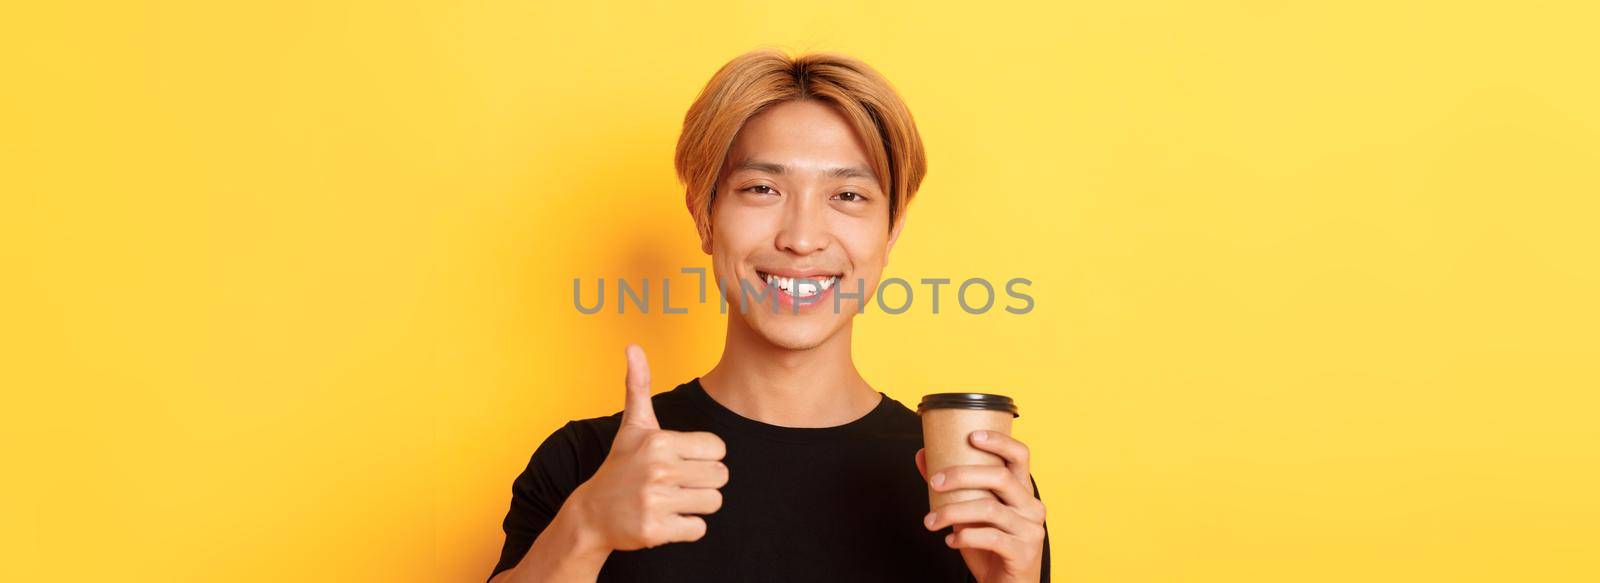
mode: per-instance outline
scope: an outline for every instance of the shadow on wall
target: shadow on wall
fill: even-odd
[[[629,115],[617,111],[606,123],[563,141],[569,154],[558,160],[544,160],[516,191],[516,196],[549,197],[538,217],[501,223],[485,217],[482,223],[509,225],[505,237],[522,261],[502,284],[515,294],[491,329],[498,337],[485,340],[511,354],[529,354],[505,380],[500,405],[515,412],[509,422],[507,443],[491,447],[500,460],[477,490],[488,494],[471,505],[479,509],[470,552],[440,559],[440,580],[482,581],[497,559],[504,539],[501,527],[511,483],[541,441],[568,420],[608,415],[621,410],[625,369],[623,349],[629,342],[645,346],[652,366],[653,391],[659,393],[689,379],[680,371],[710,369],[699,346],[721,342],[715,296],[708,293],[709,308],[696,303],[698,292],[680,267],[710,267],[708,258],[699,251],[697,235],[672,168],[673,132],[652,132],[646,137],[638,128],[653,127],[646,112]],[[624,315],[616,312],[618,277],[637,285],[641,278],[650,278],[650,314],[640,314],[631,303]],[[573,305],[572,279],[583,279],[585,301],[592,304],[596,278],[606,279],[606,305],[598,314],[581,314]],[[662,278],[672,278],[672,305],[689,308],[689,315],[662,315],[660,289]]]

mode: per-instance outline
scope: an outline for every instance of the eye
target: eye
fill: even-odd
[[[866,200],[866,197],[858,193],[849,191],[841,193],[834,196],[835,199],[842,200],[848,202],[862,202]]]
[[[759,194],[776,194],[776,191],[770,186],[762,184],[757,184],[743,189],[744,191]]]

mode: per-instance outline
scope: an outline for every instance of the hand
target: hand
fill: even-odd
[[[1025,444],[1009,436],[991,431],[976,431],[969,435],[969,441],[975,448],[999,455],[1004,461],[1004,466],[965,465],[948,467],[931,477],[927,473],[925,450],[918,450],[915,459],[919,471],[936,492],[963,489],[988,489],[998,497],[952,503],[931,512],[925,519],[925,526],[933,532],[952,525],[954,533],[946,537],[947,545],[959,549],[968,567],[981,583],[1037,583],[1041,577],[1046,507],[1034,495],[1029,468],[1029,449]]]
[[[695,541],[706,533],[705,519],[695,515],[711,514],[719,509],[723,500],[718,489],[728,482],[728,468],[719,461],[725,456],[725,443],[713,433],[668,431],[660,429],[651,402],[649,369],[643,350],[635,344],[626,348],[627,367],[625,404],[618,433],[604,463],[572,494],[586,530],[599,533],[599,543],[607,550],[635,550],[669,543]]]

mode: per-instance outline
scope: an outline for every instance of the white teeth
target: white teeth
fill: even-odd
[[[791,278],[762,273],[763,279],[771,286],[776,287],[780,290],[794,296],[804,298],[814,296],[833,287],[838,281],[838,277],[832,276],[817,278]]]

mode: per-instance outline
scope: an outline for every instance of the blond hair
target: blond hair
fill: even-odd
[[[889,198],[889,226],[891,230],[917,191],[926,172],[926,160],[921,140],[909,110],[884,77],[860,60],[834,53],[813,53],[790,57],[774,49],[761,49],[736,57],[715,73],[689,109],[676,147],[675,168],[686,189],[686,205],[696,224],[703,244],[709,244],[711,232],[710,210],[725,159],[738,132],[749,119],[771,107],[784,102],[812,99],[830,104],[848,120],[867,149],[869,163]]]

